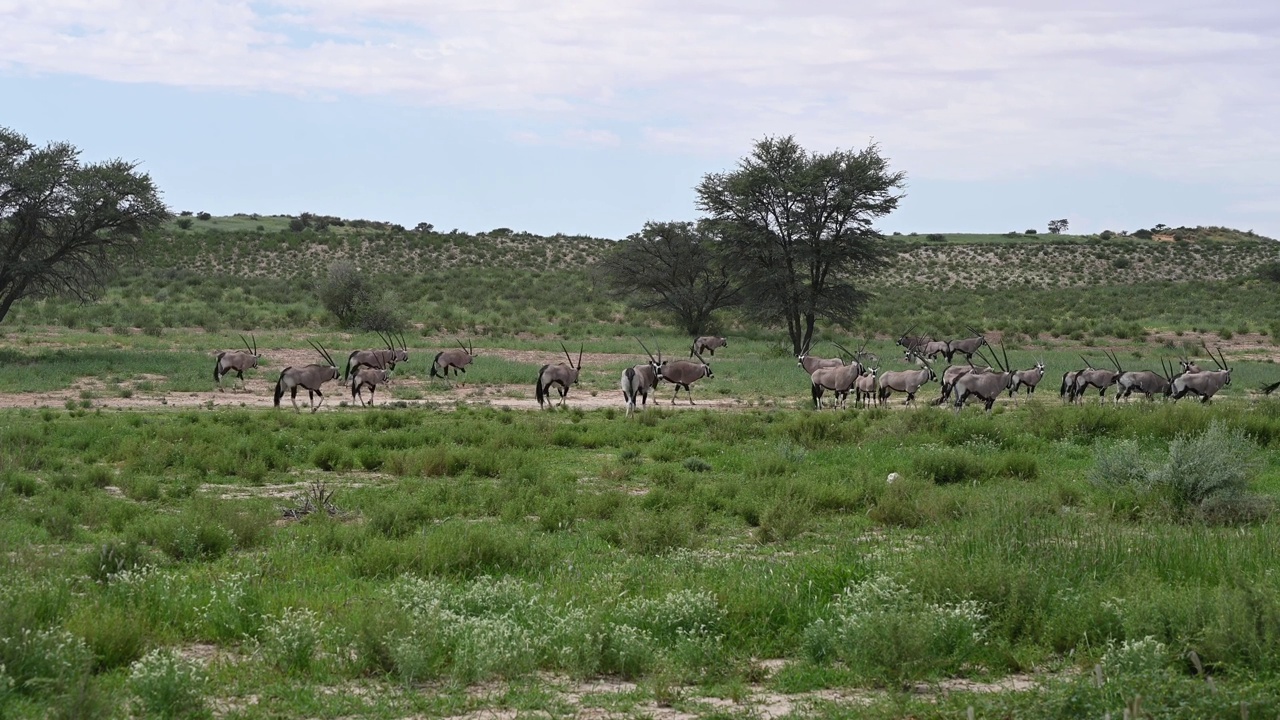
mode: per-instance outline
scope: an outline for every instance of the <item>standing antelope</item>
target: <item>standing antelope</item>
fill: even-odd
[[[213,376],[219,392],[222,392],[221,379],[231,372],[235,372],[241,384],[241,389],[245,388],[243,371],[257,367],[261,358],[256,346],[256,337],[252,336],[253,342],[252,346],[240,335],[247,351],[225,351],[217,354]]]
[[[867,403],[873,401],[874,397],[878,390],[878,384],[877,380],[878,368],[872,367],[867,370],[863,375],[859,376],[855,382],[855,406],[859,406],[866,407]]]
[[[1045,366],[1042,359],[1038,359],[1035,365],[1031,368],[1026,370],[1016,371],[1013,376],[1009,393],[1011,397],[1015,396],[1020,388],[1025,387],[1027,396],[1034,393],[1039,383],[1043,378],[1045,371]]]
[[[370,390],[369,406],[373,405],[377,385],[389,382],[389,374],[387,370],[370,367],[361,367],[351,376],[351,392],[353,401],[358,398],[362,406],[366,405],[361,390],[366,387]]]
[[[1091,387],[1099,388],[1099,399],[1102,403],[1107,388],[1115,384],[1118,379],[1124,372],[1114,353],[1104,350],[1104,355],[1110,359],[1115,367],[1115,370],[1091,368],[1077,372],[1074,384],[1074,398],[1079,402],[1083,402],[1083,394]]]
[[[452,368],[455,377],[460,372],[465,374],[468,365],[473,361],[476,356],[473,345],[469,339],[466,346],[458,339],[459,349],[450,349],[438,352],[433,360],[430,372],[430,377],[439,377],[447,379],[449,372]]]
[[[1153,395],[1157,393],[1167,396],[1171,393],[1173,375],[1172,366],[1167,364],[1161,358],[1163,375],[1150,371],[1129,371],[1122,374],[1117,380],[1117,393],[1116,402],[1127,398],[1135,391],[1143,393],[1148,400],[1153,399]]]
[[[969,396],[973,395],[984,401],[985,411],[991,413],[995,400],[1012,385],[1014,374],[1010,369],[1010,364],[1002,340],[1000,344],[1004,360],[1003,365],[999,357],[993,352],[992,357],[1001,372],[968,372],[955,381],[953,391],[956,395],[954,410],[957,414],[962,410],[965,402]]]
[[[1231,384],[1231,370],[1219,348],[1216,356],[1206,348],[1219,370],[1212,371],[1186,372],[1172,380],[1171,396],[1176,401],[1189,392],[1201,397],[1201,403],[1208,403],[1215,394],[1222,388]]]
[[[328,365],[312,364],[298,368],[287,367],[282,371],[275,388],[274,405],[278,407],[285,391],[290,391],[295,411],[300,411],[296,399],[298,386],[308,390],[309,405],[314,414],[325,401],[321,387],[325,382],[341,379],[341,374],[331,356],[322,346],[307,340],[326,361]],[[315,395],[320,395],[320,404],[314,404]]]
[[[810,346],[806,346],[803,352],[797,356],[798,364],[806,373],[811,375],[815,371],[822,368],[843,366],[844,362],[841,358],[837,358],[825,359],[809,355]]]
[[[911,336],[909,333],[916,328],[914,324],[910,328],[899,337],[896,343],[910,351],[916,351],[928,343],[932,342],[932,338],[928,336]]]
[[[702,378],[714,378],[712,370],[700,354],[695,354],[698,361],[680,360],[665,362],[658,367],[661,379],[675,385],[675,393],[671,404],[675,404],[680,389],[684,388],[691,405],[695,404],[692,398],[690,385]]]
[[[402,335],[384,335],[378,331],[379,338],[386,344],[386,349],[360,350],[353,351],[349,354],[343,373],[342,379],[345,384],[354,372],[363,367],[369,367],[377,369],[393,370],[398,362],[407,362],[408,358],[407,347]],[[400,347],[396,347],[393,338],[400,343]]]
[[[952,363],[955,352],[960,352],[965,356],[966,362],[970,362],[974,353],[980,348],[988,344],[984,335],[973,328],[968,328],[974,333],[973,337],[950,341],[947,344],[945,355],[947,362]]]
[[[691,358],[704,352],[710,351],[711,355],[714,356],[715,350],[722,347],[727,347],[727,338],[716,336],[703,336],[695,339],[689,356]]]
[[[894,391],[907,393],[905,404],[914,403],[914,397],[921,387],[928,382],[937,379],[932,366],[921,358],[920,359],[924,364],[924,369],[908,371],[893,371],[882,373],[879,378],[879,388],[878,399],[880,404],[886,404],[889,397]]]
[[[856,353],[833,341],[834,345],[844,353],[849,355],[851,360],[849,365],[835,366],[820,368],[811,373],[811,393],[818,410],[822,408],[821,398],[825,390],[831,390],[835,396],[833,407],[838,405],[843,406],[847,401],[847,396],[864,372],[865,368],[856,358],[865,350],[867,339]]]
[[[649,393],[656,389],[657,383],[661,380],[660,369],[662,364],[660,348],[659,346],[657,359],[647,349],[639,339],[635,337],[651,360],[647,363],[639,364],[624,370],[620,380],[620,384],[626,404],[626,416],[629,417],[636,408],[636,398],[640,396],[642,405],[647,405],[647,398]]]
[[[949,343],[945,341],[930,341],[922,344],[919,348],[920,354],[924,357],[931,360],[936,359],[939,354],[945,355],[948,351],[949,347]]]
[[[539,373],[535,386],[535,394],[540,407],[551,404],[549,393],[552,385],[556,385],[560,396],[560,405],[564,407],[570,386],[578,384],[582,361],[583,349],[580,345],[580,352],[576,366],[563,343],[560,343],[569,364],[562,363],[544,365],[540,368]]]

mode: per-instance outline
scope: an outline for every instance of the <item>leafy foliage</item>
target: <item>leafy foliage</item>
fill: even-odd
[[[136,171],[136,164],[118,160],[82,165],[77,148],[67,143],[52,143],[39,149],[24,136],[0,126],[0,322],[5,318],[13,304],[24,297],[64,294],[85,302],[99,294],[112,276],[120,256],[137,249],[142,233],[157,227],[170,216],[149,176]]]

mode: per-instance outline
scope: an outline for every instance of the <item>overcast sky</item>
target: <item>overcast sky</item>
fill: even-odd
[[[265,2],[161,0],[0,0],[0,122],[38,143],[69,140],[89,159],[135,159],[155,178],[173,210],[296,214],[303,211],[479,232],[497,227],[622,238],[648,221],[696,218],[694,187],[706,173],[730,170],[758,138],[791,134],[810,151],[863,148],[872,141],[909,180],[901,209],[879,222],[885,232],[998,232],[1045,227],[1049,219],[1068,218],[1072,232],[1132,229],[1154,225],[1224,225],[1280,237],[1280,4],[1270,0],[1073,0],[1069,2],[977,1],[699,0],[325,0]]]

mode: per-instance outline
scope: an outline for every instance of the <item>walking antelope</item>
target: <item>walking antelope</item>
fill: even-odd
[[[920,358],[924,365],[923,369],[907,371],[893,371],[882,373],[879,378],[879,384],[878,399],[880,404],[885,404],[890,396],[894,391],[907,393],[905,404],[914,403],[914,397],[921,387],[928,382],[936,379],[936,375],[928,362]]]
[[[1091,387],[1099,388],[1099,399],[1101,403],[1107,388],[1115,384],[1118,379],[1124,372],[1114,353],[1104,350],[1104,355],[1115,365],[1115,370],[1091,368],[1078,372],[1075,378],[1074,389],[1074,398],[1078,401],[1083,402],[1083,394]]]
[[[1065,372],[1062,377],[1062,384],[1060,390],[1060,397],[1067,402],[1074,402],[1076,398],[1076,379],[1083,370]],[[1087,359],[1081,356],[1085,363],[1088,370],[1094,368]]]
[[[948,351],[949,342],[944,341],[929,341],[920,346],[920,354],[924,357],[930,359],[936,359],[939,354],[945,355]]]
[[[1171,396],[1176,401],[1189,392],[1201,397],[1201,403],[1207,403],[1222,388],[1231,384],[1231,370],[1219,348],[1216,356],[1206,348],[1219,370],[1183,373],[1172,381]]]
[[[1142,393],[1150,401],[1156,393],[1167,396],[1171,393],[1173,377],[1173,367],[1162,358],[1162,374],[1151,371],[1129,371],[1122,374],[1117,380],[1117,391],[1116,402],[1127,398],[1135,391]]]
[[[218,391],[222,392],[221,378],[234,371],[241,384],[241,389],[245,387],[243,374],[245,370],[256,368],[261,358],[256,346],[256,337],[251,335],[253,342],[252,346],[240,335],[247,351],[225,351],[217,354],[213,375],[215,382],[218,386]]]
[[[695,339],[689,356],[691,358],[704,352],[710,351],[711,355],[714,356],[715,350],[722,347],[727,347],[727,338],[716,336],[703,336]]]
[[[811,393],[818,410],[822,408],[821,398],[825,391],[830,390],[836,395],[833,407],[846,404],[849,393],[865,370],[864,366],[856,359],[865,349],[868,340],[864,340],[863,344],[856,353],[833,341],[834,345],[844,353],[850,356],[850,364],[820,368],[811,373]]]
[[[943,405],[948,401],[954,389],[955,381],[969,373],[981,373],[994,371],[993,367],[977,367],[970,364],[962,365],[949,365],[944,371],[939,380],[941,387],[941,394],[938,400],[934,401],[933,405]]]
[[[638,338],[636,338],[651,360],[647,363],[639,364],[624,370],[620,380],[620,384],[626,403],[626,416],[629,417],[636,408],[636,398],[640,396],[642,405],[647,405],[647,398],[649,393],[656,389],[657,383],[661,380],[660,369],[662,364],[660,348],[656,346],[658,351],[657,359]]]
[[[447,378],[450,370],[452,369],[455,377],[460,372],[465,374],[467,366],[473,361],[476,356],[473,345],[469,339],[465,346],[458,339],[459,349],[449,349],[437,353],[430,369],[430,377],[436,377]]]
[[[953,390],[956,396],[954,407],[956,413],[960,412],[969,396],[973,395],[984,401],[985,411],[990,413],[997,398],[1012,385],[1014,373],[1010,369],[1010,364],[1002,340],[1000,344],[1001,353],[1004,357],[1003,364],[993,351],[992,357],[1001,372],[968,372],[956,380]]]
[[[369,367],[361,367],[351,376],[351,392],[353,401],[358,398],[362,406],[366,405],[361,390],[366,387],[370,389],[370,398],[367,405],[373,405],[376,388],[379,384],[385,384],[389,382],[389,372],[384,369]]]
[[[1027,396],[1034,393],[1039,383],[1043,378],[1045,371],[1045,366],[1042,359],[1038,359],[1035,365],[1029,369],[1014,372],[1009,393],[1011,397],[1015,396],[1020,388],[1025,387]]]
[[[950,341],[946,345],[945,356],[948,363],[952,362],[954,354],[957,352],[963,353],[967,362],[972,361],[972,355],[980,348],[988,343],[984,335],[973,328],[969,328],[971,332],[976,333],[973,337]]]
[[[535,394],[540,407],[551,404],[549,393],[552,385],[556,385],[560,396],[560,405],[564,407],[570,386],[578,383],[582,362],[583,349],[580,345],[580,352],[576,366],[563,343],[560,343],[569,364],[562,363],[544,365],[540,368],[539,373],[535,386]]]
[[[684,388],[691,405],[694,405],[691,394],[691,384],[702,378],[714,378],[712,370],[700,354],[695,353],[698,363],[683,359],[662,363],[658,368],[660,379],[675,385],[675,393],[671,404],[675,404],[680,389]]]
[[[308,341],[326,361],[328,365],[312,364],[301,367],[287,367],[282,371],[275,388],[274,405],[278,407],[285,391],[290,391],[295,411],[300,411],[296,399],[298,387],[302,387],[308,391],[309,406],[314,414],[325,401],[321,387],[325,382],[341,379],[341,374],[329,353],[321,346],[309,340]],[[320,395],[320,404],[314,404],[315,395]]]
[[[835,367],[843,366],[843,360],[839,358],[824,359],[809,355],[811,346],[806,346],[803,352],[797,356],[798,364],[809,375],[820,368]]]
[[[388,335],[378,332],[378,336],[386,345],[386,349],[360,350],[353,351],[349,354],[343,373],[342,379],[345,384],[354,372],[363,367],[369,367],[377,369],[393,370],[398,362],[407,362],[408,358],[407,347],[402,334],[400,336]],[[396,347],[393,338],[399,342],[400,347]]]

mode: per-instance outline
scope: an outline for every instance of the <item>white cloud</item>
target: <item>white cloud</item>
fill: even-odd
[[[681,3],[670,0],[624,3],[607,0],[424,2],[417,0],[283,0],[261,4],[226,0],[50,0],[22,4],[0,0],[0,66],[25,72],[79,74],[107,80],[329,96],[349,94],[387,96],[404,103],[492,111],[548,129],[522,141],[610,146],[627,137],[673,149],[739,155],[754,137],[794,133],[808,146],[862,147],[871,136],[911,173],[940,178],[996,177],[1048,168],[1111,167],[1169,177],[1186,173],[1266,183],[1280,156],[1275,68],[1280,65],[1280,5],[1229,1],[1212,9],[1199,2],[1066,2],[1030,5],[1012,0],[848,3],[828,0]]]

